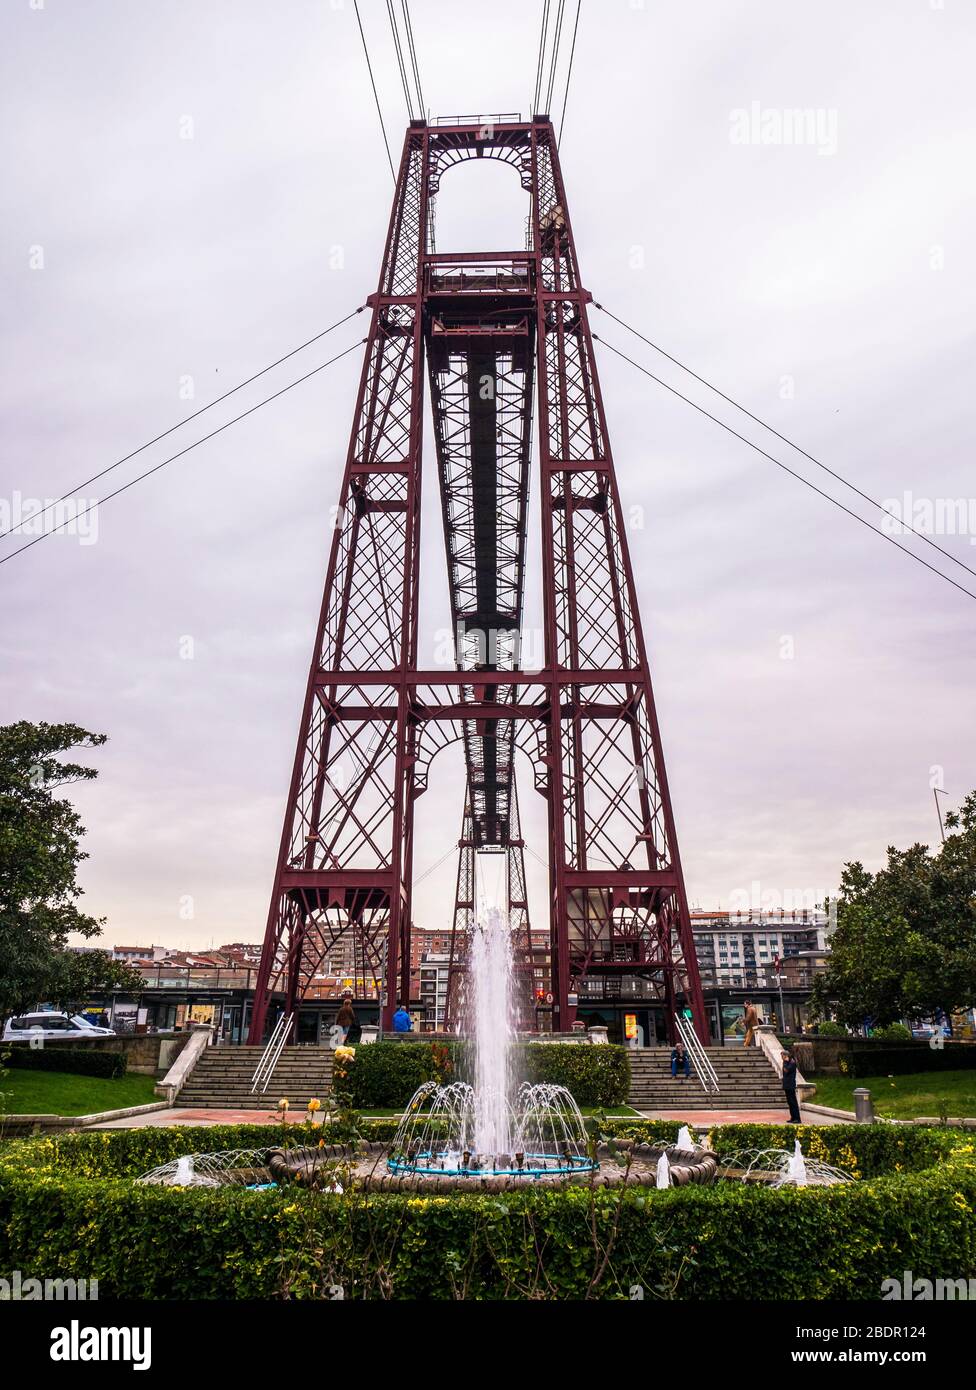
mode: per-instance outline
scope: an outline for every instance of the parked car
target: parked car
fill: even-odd
[[[114,1036],[114,1030],[92,1024],[80,1015],[74,1015],[53,1011],[34,1011],[10,1018],[4,1029],[3,1038],[5,1042],[21,1041],[28,1042],[32,1039],[83,1041],[102,1036]]]

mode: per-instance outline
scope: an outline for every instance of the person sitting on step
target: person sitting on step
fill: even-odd
[[[671,1051],[671,1074],[673,1078],[678,1076],[680,1070],[683,1074],[681,1079],[688,1079],[691,1074],[691,1064],[690,1057],[683,1043],[679,1040],[673,1047]]]

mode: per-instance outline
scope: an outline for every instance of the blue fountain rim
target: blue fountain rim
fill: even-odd
[[[492,1167],[455,1165],[441,1166],[448,1154],[438,1155],[428,1151],[411,1160],[403,1161],[392,1157],[387,1159],[387,1167],[391,1172],[418,1175],[456,1177],[546,1177],[598,1171],[600,1166],[598,1161],[579,1155],[557,1156],[527,1153],[523,1166]]]

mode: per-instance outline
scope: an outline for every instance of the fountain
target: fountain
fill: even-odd
[[[799,1139],[796,1138],[793,1153],[788,1160],[784,1182],[799,1186],[808,1186],[808,1174]]]
[[[659,1158],[656,1171],[656,1187],[659,1189],[665,1189],[671,1186],[671,1171],[670,1164],[667,1153],[662,1151]]]
[[[466,993],[462,1004],[474,1053],[473,1084],[460,1081],[445,1085],[430,1081],[417,1090],[402,1118],[386,1163],[388,1174],[373,1185],[428,1184],[434,1192],[474,1185],[499,1189],[528,1182],[544,1184],[598,1180],[603,1184],[630,1183],[651,1187],[713,1180],[716,1158],[696,1143],[684,1125],[675,1146],[636,1145],[628,1140],[617,1146],[590,1145],[579,1108],[567,1088],[550,1083],[516,1085],[512,1073],[514,1030],[512,933],[500,881],[484,891],[492,860],[504,864],[504,857],[482,852],[476,856],[479,885],[477,919],[471,935]],[[600,1158],[614,1160],[601,1174]]]
[[[714,1182],[717,1159],[682,1126],[675,1145],[638,1143],[630,1139],[599,1146],[590,1142],[578,1104],[565,1087],[551,1083],[516,1083],[512,1070],[514,1051],[514,966],[509,913],[497,880],[494,891],[479,891],[477,920],[471,935],[464,1010],[473,1054],[472,1082],[426,1083],[415,1092],[400,1122],[392,1146],[366,1142],[275,1148],[262,1152],[185,1156],[146,1175],[141,1181],[186,1184],[239,1183],[257,1188],[292,1183],[338,1194],[348,1186],[374,1191],[421,1190],[433,1193],[477,1188],[498,1190],[530,1184],[550,1185],[578,1182],[664,1187]],[[481,881],[491,873],[491,860],[504,871],[506,856],[481,852],[476,857]]]
[[[854,1182],[852,1175],[833,1165],[805,1156],[797,1138],[792,1151],[785,1149],[741,1150],[720,1159],[719,1177],[758,1183],[765,1183],[772,1187],[793,1186],[799,1187],[835,1185]]]
[[[509,916],[496,906],[484,911],[473,932],[470,947],[469,977],[472,983],[470,1009],[475,1057],[471,1138],[476,1153],[495,1154],[519,1147],[512,1144],[511,1069],[511,1044],[513,1037],[513,967]]]
[[[502,1093],[503,1106],[498,1104],[496,1091],[480,1094],[477,1088],[460,1081],[443,1086],[430,1081],[416,1091],[398,1129],[387,1164],[390,1173],[475,1178],[494,1176],[530,1180],[552,1175],[587,1174],[600,1166],[589,1154],[583,1117],[567,1088],[548,1083],[520,1085],[513,1099]]]
[[[155,1168],[137,1179],[139,1184],[187,1187],[236,1185],[250,1187],[265,1185],[271,1176],[267,1168],[267,1149],[255,1150],[238,1149],[211,1153],[198,1153],[182,1155]]]
[[[474,1055],[473,1082],[427,1083],[418,1089],[403,1116],[387,1164],[390,1174],[461,1178],[502,1177],[517,1181],[591,1173],[600,1166],[589,1153],[584,1121],[575,1101],[566,1088],[548,1083],[515,1085],[512,1069],[514,1035],[513,958],[509,912],[499,905],[505,896],[500,874],[492,887],[486,884],[492,860],[504,870],[506,856],[478,853],[479,911],[470,939],[467,984],[463,1005]]]

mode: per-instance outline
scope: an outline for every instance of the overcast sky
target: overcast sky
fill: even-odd
[[[598,299],[873,496],[930,502],[974,497],[974,9],[962,0],[689,1],[584,0],[561,154],[584,280]],[[2,507],[59,496],[361,303],[375,285],[392,187],[351,0],[2,0]],[[599,362],[622,496],[644,525],[630,534],[689,895],[704,908],[740,904],[750,892],[788,906],[832,890],[845,859],[877,867],[888,845],[938,838],[931,769],[942,768],[950,805],[975,787],[976,605],[604,350]],[[95,755],[99,782],[78,792],[91,857],[82,872],[87,910],[108,917],[106,941],[192,945],[261,938],[360,363],[356,353],[104,507],[94,534],[53,535],[1,568],[0,720],[71,720],[111,737]],[[431,114],[530,110],[541,4],[412,0],[421,74]],[[511,169],[480,165],[450,174],[438,202],[438,250],[521,246],[525,205]],[[357,339],[363,318],[81,494],[96,498]],[[418,810],[417,875],[444,855],[461,824],[460,758],[439,757]],[[433,455],[427,438],[422,649],[428,658],[448,612]],[[360,0],[395,155],[406,116],[383,3]],[[593,328],[713,410],[714,397],[596,313]],[[447,925],[455,875],[451,858],[417,885],[415,920]],[[545,808],[523,778],[523,818],[536,854],[546,857]],[[934,538],[975,570],[976,500],[961,533]],[[803,143],[783,143],[782,111],[813,112]],[[915,541],[912,546],[976,592],[976,578]],[[771,452],[821,482],[815,467],[774,439]],[[536,922],[542,922],[542,865],[530,858]],[[532,504],[530,587],[538,581],[538,512]],[[530,592],[525,621],[537,625],[541,606]]]

